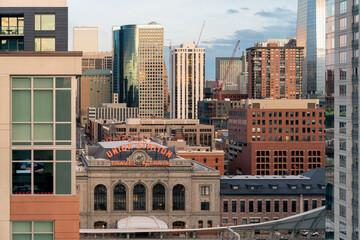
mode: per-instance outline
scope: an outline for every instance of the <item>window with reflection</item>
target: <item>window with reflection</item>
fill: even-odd
[[[145,186],[141,184],[138,184],[134,186],[133,193],[133,210],[146,210],[146,190]]]
[[[55,29],[55,14],[35,14],[35,30],[38,31],[54,31]]]
[[[97,211],[105,211],[107,208],[107,189],[104,185],[100,184],[101,185],[97,185],[94,190],[94,210]]]
[[[165,210],[165,188],[162,184],[158,184],[153,187],[153,210]]]
[[[36,37],[35,40],[35,51],[55,51],[55,38],[53,37]]]
[[[126,189],[124,185],[120,184],[119,184],[114,187],[114,210],[126,210]]]
[[[24,29],[24,17],[1,17],[1,35],[23,35]]]
[[[173,210],[185,210],[185,188],[183,185],[179,184],[173,187]]]

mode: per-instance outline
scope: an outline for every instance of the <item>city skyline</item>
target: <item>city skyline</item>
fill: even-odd
[[[241,39],[240,48],[236,56],[240,56],[241,52],[252,46],[254,42],[260,42],[270,38],[284,38],[296,36],[296,21],[297,1],[276,0],[255,2],[232,0],[225,3],[217,0],[191,2],[186,0],[178,1],[175,9],[168,2],[161,0],[152,1],[152,4],[160,7],[148,11],[148,7],[138,8],[142,1],[144,5],[151,4],[140,0],[135,3],[129,3],[123,6],[120,1],[109,0],[104,4],[99,6],[97,1],[91,0],[69,0],[69,50],[72,50],[72,29],[77,26],[81,27],[86,26],[99,28],[99,51],[111,51],[112,43],[112,27],[130,24],[146,24],[155,21],[163,25],[164,29],[164,45],[169,47],[170,43],[174,47],[184,43],[192,43],[197,41],[200,33],[203,21],[207,21],[198,47],[206,47],[206,61],[205,79],[215,79],[215,57],[230,57],[236,41]],[[168,67],[169,51],[165,46],[164,56]],[[86,15],[80,14],[85,4],[87,8]],[[184,18],[183,11],[187,13],[188,17]],[[107,13],[100,17],[99,12]],[[193,8],[189,8],[190,3]]]

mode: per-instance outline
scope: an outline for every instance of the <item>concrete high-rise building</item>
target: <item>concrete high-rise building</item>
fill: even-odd
[[[198,110],[197,109],[198,101],[202,101],[204,96],[205,80],[205,48],[197,48],[195,44],[183,44],[178,48],[171,50],[170,55],[170,107],[170,117],[178,119],[197,119]]]
[[[303,76],[302,85],[302,98],[319,99],[321,103],[325,103],[325,0],[298,0],[297,25],[297,36],[296,38],[298,47],[304,47],[304,58],[302,70]]]
[[[242,94],[247,94],[247,80],[248,82],[246,54],[245,56],[244,52],[241,57],[237,57],[232,60],[226,80],[223,87],[223,90],[235,90]],[[216,79],[222,81],[228,69],[231,59],[231,57],[216,57]]]
[[[296,39],[281,39],[269,40],[265,43],[257,43],[251,48],[247,48],[248,60],[248,96],[253,99],[268,98],[278,99],[282,98],[295,99],[301,98],[302,71],[301,71],[303,59],[303,47],[296,47]]]
[[[110,52],[99,52],[97,53],[83,53],[82,64],[82,71],[84,72],[85,70],[92,69],[103,69],[112,70],[113,61],[112,60],[112,53]]]
[[[74,27],[73,30],[73,50],[76,51],[81,51],[85,53],[97,53],[98,51],[98,28],[96,27]]]
[[[328,36],[328,43],[334,44],[334,52],[328,52],[326,58],[334,62],[334,124],[334,191],[334,239],[338,240],[343,239],[347,239],[358,240],[360,224],[359,219],[359,122],[359,94],[358,90],[359,74],[359,1],[352,1],[336,0],[327,6],[329,12],[327,16],[329,21],[328,28],[335,29],[332,39]]]
[[[138,107],[140,118],[164,118],[164,57],[163,53],[164,39],[164,31],[163,26],[155,22],[152,22],[147,25],[126,25],[113,28],[113,75],[114,87],[113,91],[119,93],[119,103],[127,103],[127,107]]]
[[[23,0],[15,0],[11,1],[0,1],[0,51],[68,51],[68,15],[67,0],[52,0],[48,1],[36,0],[31,1]]]

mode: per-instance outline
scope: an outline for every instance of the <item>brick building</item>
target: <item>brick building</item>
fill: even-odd
[[[220,150],[212,150],[210,151],[178,151],[178,155],[186,159],[191,159],[195,161],[200,163],[217,170],[220,172],[220,175],[224,175],[224,151]]]
[[[222,226],[226,226],[246,224],[257,223],[275,220],[287,217],[307,211],[325,205],[325,168],[318,168],[302,174],[298,176],[222,176],[220,183],[221,205],[221,220]]]
[[[236,174],[263,175],[297,175],[312,169],[325,166],[325,145],[324,132],[325,124],[324,109],[317,108],[318,100],[298,100],[294,99],[278,100],[253,100],[249,99],[243,101],[241,108],[229,110],[229,174]]]
[[[248,94],[249,98],[271,98],[278,99],[282,98],[295,99],[301,98],[302,70],[303,55],[304,47],[296,47],[296,39],[280,39],[278,40],[269,40],[265,43],[257,43],[251,48],[247,48],[248,60]]]

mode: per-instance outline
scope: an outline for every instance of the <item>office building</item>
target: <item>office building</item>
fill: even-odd
[[[87,117],[88,121],[91,120],[97,120],[101,119],[106,120],[115,120],[119,122],[124,122],[126,119],[131,118],[138,118],[138,108],[127,108],[125,103],[102,103],[97,107],[89,107],[87,110]]]
[[[80,198],[80,227],[85,229],[100,228],[106,228],[115,229],[124,219],[129,221],[128,217],[150,217],[156,221],[162,223],[162,229],[173,228],[208,227],[214,227],[220,225],[220,191],[219,172],[195,161],[179,157],[174,147],[169,147],[153,142],[125,141],[101,142],[94,146],[88,147],[82,154],[77,173],[77,187]],[[145,220],[140,223],[144,226],[148,226],[148,222]]]
[[[4,163],[0,171],[1,181],[0,231],[0,240],[18,239],[79,239],[79,199],[76,193],[75,184],[75,165],[76,143],[75,130],[76,126],[75,115],[76,76],[81,74],[81,52],[57,52],[45,53],[24,51],[16,53],[0,53],[0,63],[2,67],[0,79],[1,84],[0,93],[2,97],[0,125],[1,125],[1,155]]]
[[[229,57],[216,57],[216,79],[221,82],[222,82],[224,78],[226,73],[227,73],[225,81],[222,90],[233,90],[237,91],[241,94],[247,94],[247,81],[248,81],[246,56],[243,51],[242,56],[233,58]]]
[[[261,100],[249,99],[243,100],[241,108],[234,109],[230,109],[229,114],[229,169],[229,174],[260,175],[297,175],[312,169],[325,166],[325,143],[324,134],[325,123],[324,110],[317,107],[319,100],[302,100],[294,99],[272,100]]]
[[[68,51],[68,15],[67,0],[56,0],[46,1],[36,0],[32,1],[22,0],[17,0],[15,1],[1,1],[0,6],[0,19],[1,17],[0,51]]]
[[[165,113],[169,115],[170,111],[170,92],[168,88],[169,84],[168,83],[168,79],[167,68],[165,62],[164,63],[164,115]]]
[[[119,103],[127,103],[127,107],[138,107],[140,118],[164,118],[164,58],[163,54],[164,38],[164,31],[163,26],[155,22],[152,22],[147,25],[126,25],[113,28],[113,74],[114,86],[113,91],[119,94]]]
[[[170,111],[170,117],[174,119],[197,119],[197,111],[198,101],[202,101],[204,96],[205,78],[205,48],[197,48],[195,44],[181,44],[180,48],[176,48],[170,51]]]
[[[112,76],[110,70],[99,70],[87,70],[83,72],[81,78],[81,82],[79,91],[80,95],[80,114],[81,124],[84,126],[87,122],[87,108],[92,107],[98,107],[102,103],[111,103],[112,91]]]
[[[302,86],[302,77],[303,47],[296,47],[296,39],[277,39],[275,40],[269,40],[265,43],[257,43],[251,48],[247,48],[248,60],[248,97],[254,99],[268,98],[279,99],[284,98],[293,99],[297,99],[301,98]]]
[[[334,60],[334,90],[335,94],[334,99],[334,130],[334,192],[334,239],[338,240],[343,239],[359,239],[359,161],[359,113],[358,109],[359,103],[359,94],[358,89],[359,75],[358,71],[359,65],[359,1],[341,1],[337,0],[328,7],[335,6],[329,9],[328,20],[333,15],[335,20],[333,25],[328,26],[335,29],[334,34],[334,39],[328,39],[334,42],[334,53],[328,53],[327,58]]]
[[[226,226],[259,223],[276,220],[284,218],[311,210],[325,205],[325,168],[318,168],[296,176],[256,176],[250,175],[226,176],[222,176],[220,180],[221,208],[221,225]],[[258,234],[266,234],[260,232],[259,230]],[[320,220],[325,222],[325,219]]]
[[[84,72],[85,70],[94,69],[112,70],[113,65],[112,58],[112,53],[110,52],[87,53],[86,53],[87,52],[83,53],[82,64],[82,71]]]
[[[298,47],[304,47],[304,53],[303,51],[304,59],[302,69],[303,78],[302,83],[302,98],[319,99],[321,103],[325,103],[325,61],[325,50],[326,46],[325,35],[325,0],[298,0],[297,25],[297,34],[296,38]]]
[[[96,27],[74,27],[73,30],[73,50],[76,51],[81,51],[85,53],[97,53],[98,51],[98,28]]]

